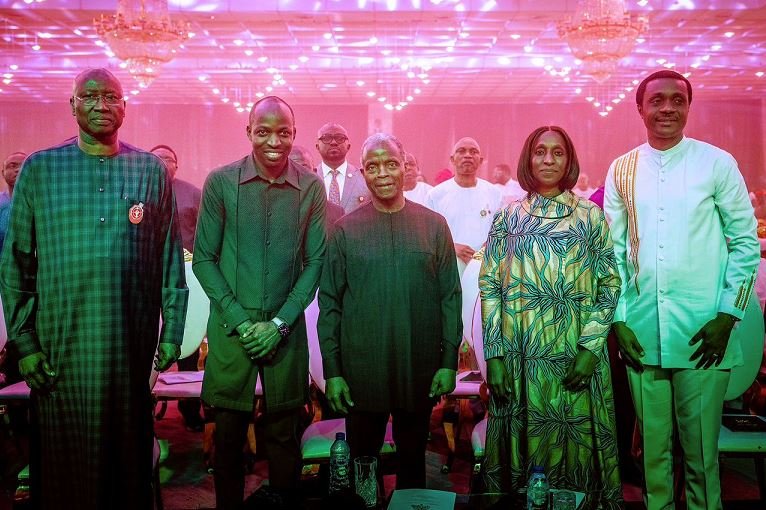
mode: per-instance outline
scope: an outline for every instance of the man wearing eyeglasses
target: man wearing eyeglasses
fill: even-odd
[[[76,77],[70,105],[79,128],[78,135],[54,147],[33,153],[26,159],[15,188],[8,235],[0,264],[0,282],[10,346],[18,353],[20,373],[31,389],[33,429],[30,451],[31,494],[34,508],[86,510],[151,508],[153,421],[149,382],[152,360],[159,371],[167,369],[179,356],[188,299],[181,246],[170,176],[158,157],[117,140],[126,113],[121,83],[106,69],[88,69]]]
[[[346,129],[338,123],[327,123],[319,129],[316,147],[321,156],[322,160],[317,172],[324,181],[328,202],[342,206],[346,214],[371,200],[362,174],[357,168],[347,162],[346,157],[351,146]]]
[[[499,210],[502,204],[502,194],[497,188],[485,180],[478,178],[477,173],[483,161],[480,145],[472,138],[466,137],[461,139],[454,145],[450,160],[455,171],[454,177],[436,186],[429,192],[426,206],[444,216],[450,228],[452,234],[461,272],[486,241],[494,214]]]

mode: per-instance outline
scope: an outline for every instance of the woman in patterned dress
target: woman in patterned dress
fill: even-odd
[[[571,193],[580,170],[572,140],[561,127],[545,126],[534,130],[524,144],[518,166],[518,180],[528,195],[497,213],[488,237],[480,275],[484,344],[488,382],[491,392],[486,443],[485,480],[489,491],[518,493],[524,486],[533,466],[543,466],[552,487],[586,493],[585,508],[621,508],[622,500],[617,451],[613,398],[606,346],[606,338],[619,294],[620,283],[607,224],[601,210],[594,204]]]

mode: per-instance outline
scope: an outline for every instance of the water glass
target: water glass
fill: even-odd
[[[559,490],[555,491],[552,491],[552,506],[553,510],[576,510],[576,496],[574,492],[566,490]]]
[[[369,456],[362,456],[354,459],[354,476],[356,493],[361,496],[368,508],[375,507],[377,503],[377,458]]]

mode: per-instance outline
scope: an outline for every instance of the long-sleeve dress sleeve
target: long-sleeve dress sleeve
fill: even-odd
[[[595,299],[592,305],[583,310],[581,317],[581,331],[578,345],[593,352],[597,352],[602,349],[610,328],[620,291],[621,280],[617,271],[611,237],[603,212],[597,208],[591,208],[590,213],[590,222],[591,238],[593,242],[590,252],[587,256],[590,260],[590,270],[597,278]]]
[[[440,233],[437,238],[441,243],[438,254],[438,265],[439,283],[441,292],[442,334],[442,352],[441,367],[453,370],[457,369],[459,345],[462,339],[462,318],[461,314],[462,296],[462,289],[457,268],[456,255],[451,234],[445,221]]]
[[[344,231],[340,228],[335,228],[327,247],[326,256],[319,287],[318,300],[320,311],[317,327],[322,357],[324,374],[326,379],[343,375],[341,356],[341,328],[343,308],[343,300],[346,289],[346,259],[344,237]]]
[[[508,212],[506,208],[495,215],[488,237],[479,275],[479,286],[481,299],[484,351],[485,359],[488,359],[505,356],[502,339],[503,331],[502,327],[503,319],[503,294],[501,273],[505,272],[508,234],[506,220]]]
[[[36,187],[34,182],[35,172],[27,162],[20,173],[15,188],[8,232],[0,260],[0,291],[2,298],[9,344],[21,358],[41,351],[35,324],[38,310],[36,240],[35,231],[35,210],[34,191]]]
[[[162,289],[161,306],[163,323],[159,342],[181,345],[183,336],[188,303],[188,289],[186,283],[183,247],[180,225],[174,194],[169,175],[166,174],[166,180],[160,205],[160,209],[163,220],[161,224],[167,228],[162,251]]]
[[[616,186],[614,173],[615,169],[613,163],[606,176],[604,194],[604,213],[609,225],[613,247],[615,266],[621,281],[620,296],[613,317],[613,322],[622,322],[626,320],[626,301],[624,297],[626,289],[629,284],[628,269],[628,215],[626,206]]]

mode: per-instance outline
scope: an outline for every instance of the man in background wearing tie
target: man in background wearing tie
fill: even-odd
[[[362,174],[358,169],[346,161],[346,155],[351,147],[346,129],[338,123],[327,123],[319,129],[316,147],[323,160],[316,171],[323,179],[327,193],[328,202],[342,206],[346,214],[360,206],[370,201],[370,196]]]

